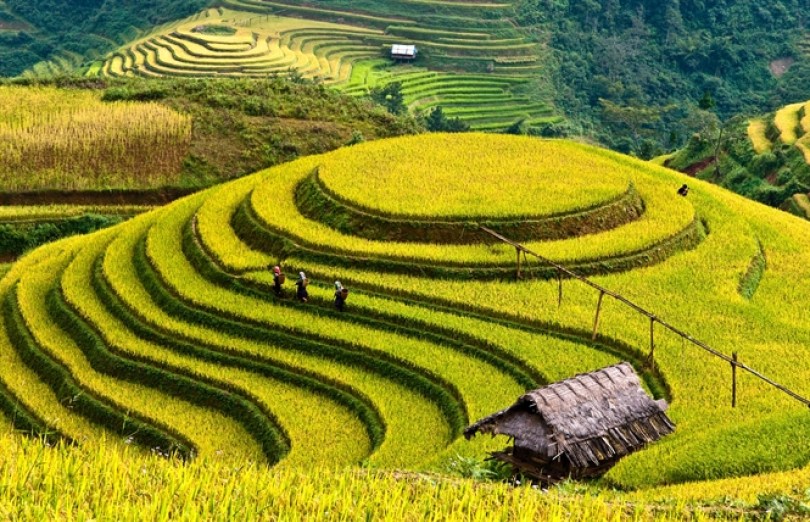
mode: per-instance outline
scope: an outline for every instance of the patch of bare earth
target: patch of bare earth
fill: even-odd
[[[795,62],[794,58],[790,57],[782,58],[773,61],[769,64],[769,68],[773,75],[778,78],[784,75],[790,68]]]

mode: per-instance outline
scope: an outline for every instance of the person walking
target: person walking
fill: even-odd
[[[342,285],[341,281],[335,281],[335,306],[340,312],[344,312],[346,299],[348,295],[348,289]]]
[[[308,280],[304,272],[299,272],[299,277],[296,281],[295,284],[297,288],[296,293],[296,298],[302,302],[308,302],[308,292],[307,290]]]
[[[273,286],[276,297],[283,297],[283,292],[282,286],[284,283],[286,278],[279,266],[274,266],[272,270],[273,270]]]
[[[687,196],[689,191],[689,186],[688,188],[687,184],[684,184],[678,189],[677,193],[682,196],[685,197]]]

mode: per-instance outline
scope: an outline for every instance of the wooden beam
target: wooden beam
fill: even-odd
[[[737,402],[737,366],[738,356],[737,352],[732,352],[732,361],[731,365],[732,369],[732,408],[736,408]]]
[[[648,362],[651,369],[655,367],[655,346],[654,329],[656,320],[655,317],[650,317],[650,328],[649,332],[650,338],[650,349],[649,358]]]
[[[597,304],[594,322],[593,327],[592,340],[595,341],[597,336],[600,316],[601,307],[605,293],[606,292],[600,291]]]

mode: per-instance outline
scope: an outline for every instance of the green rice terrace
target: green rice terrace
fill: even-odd
[[[483,224],[624,296],[724,354],[738,353],[740,360],[801,395],[810,395],[810,364],[805,281],[810,277],[809,223],[696,180],[685,199],[675,193],[686,176],[607,151],[571,142],[479,134],[434,134],[377,141],[297,160],[200,192],[90,235],[68,238],[34,250],[15,263],[0,282],[0,409],[4,424],[63,445],[128,447],[136,462],[150,452],[223,467],[251,464],[246,473],[255,479],[264,465],[274,466],[272,492],[294,477],[360,465],[374,469],[445,473],[462,459],[483,459],[506,441],[480,437],[467,442],[460,435],[467,424],[509,405],[526,390],[625,360],[634,365],[652,396],[668,400],[676,433],[620,462],[602,482],[631,492],[590,512],[607,518],[619,502],[712,502],[730,496],[752,502],[762,493],[802,491],[810,475],[810,413],[803,403],[745,372],[739,376],[736,408],[731,409],[730,366],[608,296],[603,302],[597,330],[593,318],[599,292],[529,258],[515,281],[515,249],[479,234]],[[288,275],[285,297],[274,296],[270,268],[279,263]],[[292,279],[301,270],[309,277],[309,302],[294,300]],[[588,518],[587,503],[575,508],[542,508],[545,516]],[[334,280],[352,289],[344,313],[333,309]],[[136,467],[151,475],[160,466],[151,460]],[[189,473],[211,473],[190,464]],[[114,454],[109,466],[124,466]],[[648,357],[654,332],[654,360]]]
[[[509,22],[510,3],[482,2],[320,2],[305,6],[295,3],[235,0],[224,2],[224,7],[209,9],[187,19],[161,26],[114,52],[89,70],[88,75],[161,77],[264,76],[294,72],[304,78],[316,79],[353,95],[366,95],[370,89],[400,82],[405,104],[414,111],[426,111],[440,105],[448,117],[457,117],[477,130],[502,129],[520,120],[534,126],[560,121],[550,104],[542,73],[543,49]],[[414,64],[396,65],[388,58],[392,43],[415,44],[419,54]]]

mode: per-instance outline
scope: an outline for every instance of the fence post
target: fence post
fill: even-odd
[[[737,366],[738,356],[737,352],[732,352],[732,360],[731,364],[732,368],[732,408],[736,408],[737,402]]]
[[[598,329],[600,316],[601,306],[605,293],[602,289],[600,292],[597,304],[594,322],[593,329],[592,337],[592,341],[596,340]]]

